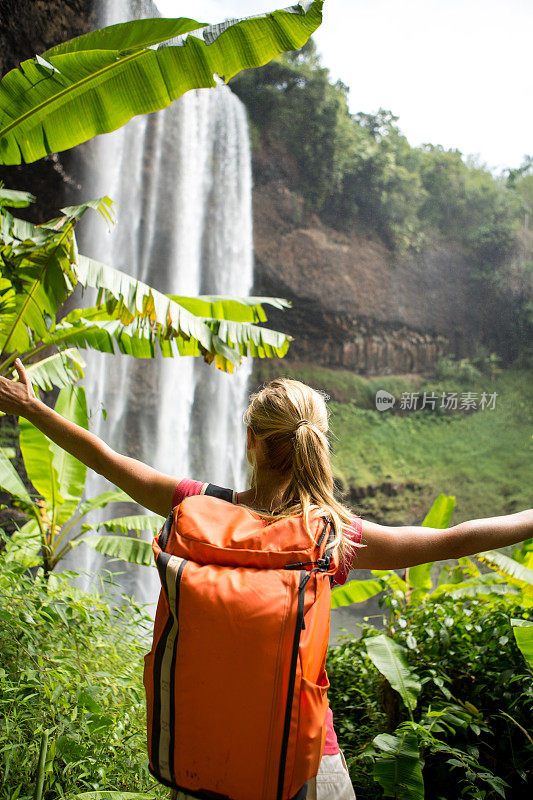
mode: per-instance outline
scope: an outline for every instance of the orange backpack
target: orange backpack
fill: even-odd
[[[336,536],[331,521],[316,516],[310,520],[310,536],[300,516],[269,522],[245,507],[231,504],[231,491],[209,485],[204,495],[188,496],[174,509],[152,545],[162,585],[156,615],[152,650],[145,658],[144,681],[147,699],[149,771],[162,783],[197,797],[218,800],[298,800],[306,796],[306,781],[317,774],[324,745],[328,685],[325,664],[329,635],[330,579],[337,569],[336,555],[326,548]]]

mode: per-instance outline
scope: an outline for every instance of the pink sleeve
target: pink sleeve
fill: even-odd
[[[196,480],[188,479],[182,479],[177,486],[173,497],[172,506],[173,508],[180,504],[182,500],[189,496],[202,494],[207,484]]]
[[[356,544],[360,544],[362,539],[362,520],[358,517],[354,517],[351,528],[348,533],[349,538]],[[346,581],[349,572],[351,568],[351,564],[346,564],[338,569],[334,576],[334,585],[343,585]]]

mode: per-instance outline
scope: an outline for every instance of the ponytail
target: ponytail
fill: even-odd
[[[331,548],[338,549],[341,566],[347,566],[357,546],[347,534],[353,522],[353,514],[334,498],[334,486],[330,458],[328,412],[325,395],[298,381],[282,378],[273,381],[251,397],[249,406],[244,415],[244,422],[262,443],[269,467],[285,479],[285,487],[277,504],[269,516],[273,519],[301,514],[308,532],[310,512],[330,517],[337,534]],[[256,481],[257,465],[253,465],[252,486]]]

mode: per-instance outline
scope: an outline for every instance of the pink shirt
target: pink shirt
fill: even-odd
[[[177,506],[185,497],[202,494],[208,484],[199,481],[188,479],[182,479],[177,486],[173,497],[172,506]],[[331,709],[328,707],[326,718],[326,739],[323,754],[328,755],[336,755],[340,750],[333,724],[333,717]],[[351,539],[357,544],[361,543],[362,533],[362,523],[360,518],[355,516],[349,534]],[[349,572],[349,566],[337,570],[334,577],[334,585],[341,585],[345,583]],[[238,494],[234,493],[235,501],[238,503]]]

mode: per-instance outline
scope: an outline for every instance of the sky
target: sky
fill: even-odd
[[[374,113],[381,107],[392,111],[399,119],[398,125],[413,146],[430,143],[458,149],[466,156],[470,155],[496,172],[520,165],[525,154],[533,154],[533,65],[531,36],[533,29],[533,0],[325,0],[322,24],[314,36],[324,66],[328,67],[334,80],[340,79],[350,88],[349,105],[352,112]],[[289,0],[155,0],[163,16],[187,16],[203,22],[215,23],[230,17],[239,17],[290,6]]]

